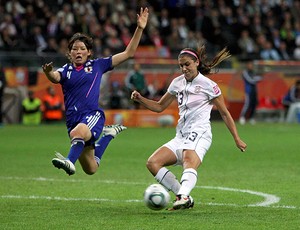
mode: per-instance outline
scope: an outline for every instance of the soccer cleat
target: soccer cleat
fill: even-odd
[[[55,153],[56,157],[57,158],[53,158],[52,161],[53,164],[56,168],[61,169],[61,168],[69,175],[73,175],[75,172],[75,167],[73,163],[68,159],[67,159],[59,153],[57,152]]]
[[[246,121],[245,117],[241,117],[239,118],[239,122],[241,125],[245,125]]]
[[[127,129],[128,128],[124,126],[119,124],[115,124],[117,125],[108,125],[103,128],[103,135],[108,136],[106,135],[110,135],[114,137],[120,133],[121,132]]]
[[[256,120],[253,118],[252,117],[249,121],[249,122],[251,125],[255,125],[256,124]]]
[[[188,209],[193,208],[194,204],[194,201],[192,197],[191,196],[181,195],[177,195],[176,198],[175,203],[174,201],[173,208],[174,210],[183,209]]]

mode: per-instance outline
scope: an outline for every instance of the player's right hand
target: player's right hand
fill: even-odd
[[[139,92],[135,90],[134,90],[131,95],[131,99],[136,101],[139,100],[139,99],[141,96]]]
[[[43,65],[42,64],[42,68],[45,73],[48,73],[52,71],[53,69],[53,62],[49,62],[51,63],[47,63]]]

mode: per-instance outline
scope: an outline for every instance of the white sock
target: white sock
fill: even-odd
[[[155,177],[155,179],[167,189],[170,191],[171,191],[176,195],[178,192],[181,186],[179,182],[176,178],[174,174],[166,168],[164,167],[160,169]]]
[[[187,168],[189,169],[185,169],[183,172],[180,183],[181,183],[181,186],[177,194],[184,195],[188,196],[192,190],[195,186],[197,182],[197,172],[196,170],[192,168]]]

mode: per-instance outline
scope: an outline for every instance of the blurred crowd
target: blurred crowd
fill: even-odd
[[[198,43],[206,43],[209,52],[213,53],[226,45],[233,54],[242,59],[252,57],[256,59],[273,60],[300,60],[300,0],[154,0],[148,1],[138,0],[127,1],[123,0],[27,0],[0,0],[0,51],[33,51],[39,54],[45,53],[66,54],[68,40],[74,32],[84,32],[94,37],[94,56],[102,56],[107,52],[115,53],[123,49],[127,45],[136,26],[136,15],[141,7],[147,6],[151,12],[148,25],[141,41],[141,45],[151,45],[166,51],[161,53],[162,57],[166,56],[175,57],[183,47],[195,48]]]

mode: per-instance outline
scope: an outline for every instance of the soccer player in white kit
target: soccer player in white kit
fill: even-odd
[[[210,114],[214,104],[220,113],[236,144],[237,148],[244,152],[247,146],[239,137],[234,121],[226,106],[220,89],[216,83],[205,76],[211,73],[211,70],[230,55],[226,48],[225,48],[216,55],[210,63],[206,59],[206,53],[205,46],[200,46],[197,51],[189,48],[182,49],[178,57],[178,61],[182,74],[174,79],[169,86],[167,91],[158,102],[144,97],[137,91],[132,92],[131,99],[140,103],[148,109],[158,113],[163,111],[176,99],[178,103],[179,113],[180,117],[176,129],[176,136],[171,140],[156,150],[149,158],[147,162],[147,167],[158,182],[176,195],[176,199],[173,205],[173,209],[185,209],[194,207],[194,202],[190,194],[197,181],[197,170],[201,163],[212,142],[212,137],[210,121]],[[174,174],[165,167],[171,165],[182,165],[183,172],[179,183]]]

